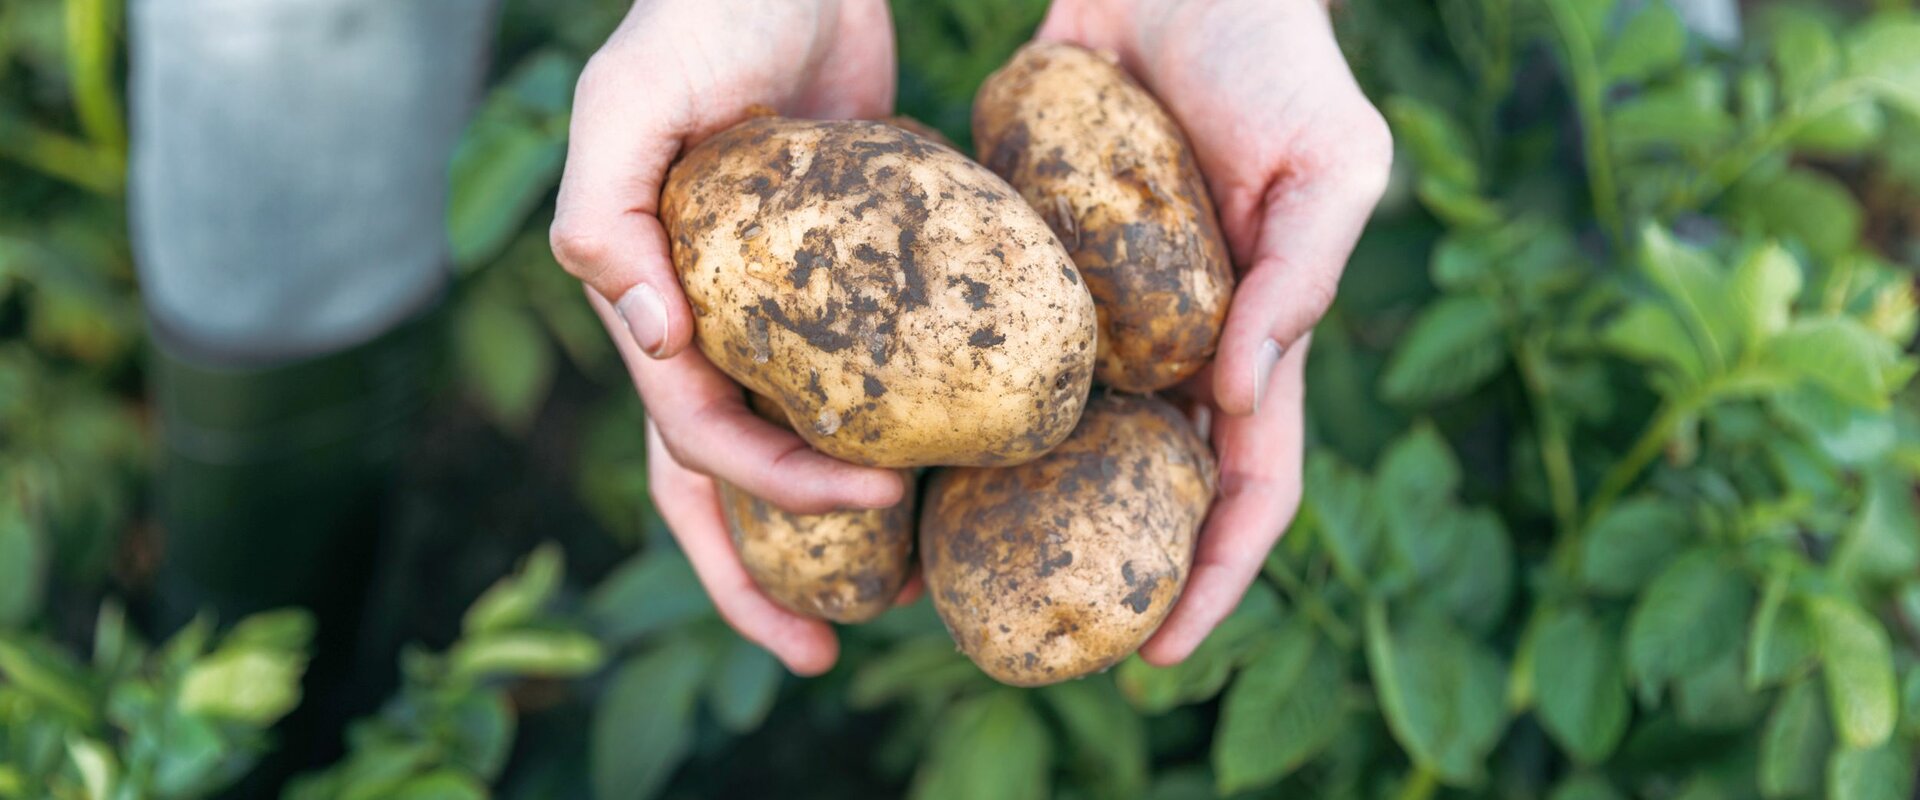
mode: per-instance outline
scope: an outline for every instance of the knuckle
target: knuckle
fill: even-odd
[[[1347,137],[1348,149],[1346,171],[1356,190],[1375,199],[1384,192],[1390,175],[1394,151],[1393,135],[1390,126],[1378,110],[1371,105],[1363,103],[1355,119],[1353,132]]]
[[[564,216],[556,220],[549,232],[550,245],[555,256],[568,273],[579,279],[586,280],[597,272],[597,267],[610,255],[610,246],[605,237]]]

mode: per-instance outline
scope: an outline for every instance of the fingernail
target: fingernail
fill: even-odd
[[[657,357],[667,341],[669,330],[669,323],[663,299],[655,289],[647,284],[641,283],[629,290],[616,304],[616,311],[626,322],[636,342],[648,355]]]
[[[1272,372],[1283,352],[1283,348],[1274,340],[1269,339],[1263,342],[1255,362],[1253,378],[1254,412],[1258,412],[1260,402],[1266,392]]]

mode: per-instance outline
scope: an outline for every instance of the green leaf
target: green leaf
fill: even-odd
[[[1507,352],[1499,307],[1484,296],[1469,294],[1446,295],[1426,307],[1402,337],[1382,377],[1382,393],[1389,401],[1406,405],[1428,405],[1462,396],[1481,385],[1504,365]]]
[[[470,634],[483,633],[507,629],[534,619],[560,585],[563,569],[562,555],[557,545],[549,543],[541,546],[529,555],[516,574],[499,580],[477,599],[467,612],[463,621],[463,630]]]
[[[1678,314],[1660,305],[1645,301],[1634,301],[1601,331],[1601,342],[1611,350],[1629,359],[1668,368],[1687,385],[1700,382],[1708,373],[1707,361]]]
[[[1786,329],[1790,321],[1792,303],[1802,289],[1802,273],[1799,263],[1779,245],[1770,244],[1756,249],[1736,267],[1731,277],[1731,286],[1737,301],[1736,305],[1744,320],[1743,330],[1745,342],[1759,343]]]
[[[107,800],[116,796],[119,779],[120,766],[111,747],[101,741],[76,735],[70,735],[66,742],[68,757],[80,775],[89,800]]]
[[[1869,749],[1843,748],[1835,751],[1829,764],[1827,786],[1829,800],[1910,800],[1914,789],[1915,763],[1910,749],[1897,742],[1888,742]]]
[[[1872,470],[1864,476],[1865,500],[1854,519],[1854,523],[1829,561],[1835,574],[1854,580],[1888,584],[1909,577],[1920,569],[1920,516],[1915,513],[1912,479],[1892,469],[1881,468]]]
[[[1438,218],[1449,225],[1459,228],[1470,228],[1492,226],[1506,219],[1506,212],[1496,203],[1469,189],[1433,176],[1424,176],[1416,182],[1415,192],[1423,204]]]
[[[41,603],[47,558],[50,554],[40,532],[30,524],[22,510],[8,499],[0,496],[0,629],[20,627],[37,614]]]
[[[1890,404],[1892,394],[1911,377],[1911,369],[1893,346],[1851,319],[1839,315],[1798,320],[1769,343],[1766,355],[1768,363],[1794,376],[1819,386],[1835,397],[1856,406],[1869,409],[1884,409]]]
[[[928,754],[915,777],[911,796],[919,800],[971,800],[976,797],[1000,800],[1040,800],[1049,796],[1050,738],[1046,728],[1021,692],[1000,690],[966,700],[950,708],[936,730]]]
[[[1540,719],[1548,734],[1580,764],[1604,763],[1626,731],[1630,708],[1626,682],[1615,635],[1581,609],[1567,609],[1553,613],[1539,630],[1533,649],[1533,677]]]
[[[1434,538],[1445,543],[1450,555],[1444,569],[1422,593],[1439,606],[1448,610],[1456,621],[1469,631],[1481,634],[1489,633],[1506,616],[1514,568],[1513,550],[1508,532],[1499,515],[1484,507],[1447,513],[1441,526],[1445,533],[1435,531]]]
[[[1629,672],[1639,686],[1643,702],[1654,703],[1663,684],[1705,667],[1739,646],[1742,625],[1752,601],[1746,579],[1709,550],[1696,550],[1680,556],[1661,572],[1640,596],[1629,617],[1626,640]]]
[[[1454,505],[1454,497],[1461,480],[1461,469],[1445,440],[1431,424],[1422,422],[1387,448],[1377,468],[1375,502],[1382,507],[1387,528],[1389,546],[1399,562],[1396,566],[1423,580],[1447,563],[1446,539],[1432,534],[1445,522]]]
[[[1920,667],[1908,667],[1902,685],[1901,733],[1911,739],[1920,739]]]
[[[656,795],[691,749],[694,733],[693,706],[710,664],[701,648],[681,643],[658,647],[625,663],[614,675],[605,696],[595,708],[591,747],[591,770],[595,796],[604,800],[639,800]]]
[[[1453,186],[1470,191],[1479,186],[1480,177],[1470,138],[1465,128],[1445,111],[1409,95],[1397,95],[1387,99],[1383,107],[1397,142],[1408,151],[1423,174]]]
[[[1376,600],[1367,606],[1366,657],[1389,729],[1411,758],[1450,785],[1473,785],[1484,777],[1484,762],[1506,725],[1503,698],[1505,668],[1493,653],[1429,615],[1416,616],[1399,626],[1389,625],[1384,602]]]
[[[1703,668],[1679,677],[1674,683],[1675,706],[1680,720],[1684,725],[1697,730],[1717,731],[1750,730],[1766,710],[1766,696],[1750,690],[1742,677],[1742,653],[1731,649]]]
[[[1627,800],[1625,796],[1612,786],[1603,775],[1592,773],[1581,773],[1570,777],[1558,783],[1549,795],[1547,800]]]
[[[1912,14],[1887,14],[1872,19],[1848,35],[1846,44],[1848,68],[1851,73],[1870,81],[1886,101],[1901,106],[1910,113],[1920,113],[1920,18]]]
[[[297,705],[301,696],[300,680],[305,668],[304,655],[248,647],[223,649],[194,663],[182,680],[177,701],[179,709],[185,713],[237,720],[263,726],[278,720]]]
[[[610,645],[618,646],[712,613],[713,607],[684,556],[677,550],[663,549],[658,552],[649,551],[626,561],[595,588],[588,601],[588,611],[602,639]]]
[[[1705,251],[1683,244],[1659,227],[1647,226],[1642,233],[1641,265],[1648,278],[1679,310],[1710,370],[1716,374],[1726,367],[1740,348],[1739,336],[1744,332],[1743,314],[1719,267]]]
[[[1792,685],[1781,695],[1762,732],[1758,781],[1761,792],[1767,799],[1814,796],[1820,788],[1832,743],[1832,737],[1819,691],[1811,681],[1802,681]]]
[[[1840,47],[1832,26],[1826,16],[1789,5],[1768,9],[1769,37],[1773,64],[1779,75],[1782,92],[1791,100],[1805,98],[1832,79],[1840,67]]]
[[[1211,755],[1222,795],[1266,787],[1283,779],[1327,748],[1344,728],[1346,717],[1341,703],[1345,681],[1342,659],[1337,649],[1317,639],[1309,623],[1296,619],[1254,657],[1225,695]]]
[[[1754,617],[1748,641],[1746,680],[1749,688],[1760,689],[1799,676],[1813,665],[1817,648],[1813,629],[1802,604],[1790,601],[1789,581],[1786,575],[1780,573],[1769,580]]]
[[[522,432],[530,425],[553,380],[555,365],[554,355],[542,329],[523,306],[483,294],[459,306],[455,321],[455,359],[464,385],[492,422],[511,432]]]
[[[1116,671],[1116,684],[1136,708],[1151,714],[1162,713],[1179,706],[1211,699],[1217,695],[1247,651],[1275,628],[1282,619],[1279,601],[1273,589],[1264,582],[1255,582],[1236,610],[1184,661],[1171,667],[1153,667],[1136,657],[1123,661]]]
[[[1757,229],[1802,242],[1817,256],[1832,258],[1843,254],[1858,242],[1863,228],[1865,215],[1858,201],[1845,185],[1823,173],[1796,167],[1769,178],[1742,182],[1730,196],[1730,206],[1738,217],[1751,221]]]
[[[1615,505],[1592,523],[1582,543],[1581,571],[1583,583],[1594,593],[1616,597],[1633,595],[1686,547],[1691,537],[1691,526],[1683,509],[1671,500],[1652,495],[1627,499]]]
[[[1717,94],[1708,81],[1693,80],[1653,88],[1613,106],[1607,115],[1613,145],[1618,149],[1629,152],[1665,146],[1693,152],[1702,152],[1724,145],[1737,130],[1737,122],[1724,103],[1724,87]]]
[[[1828,156],[1845,156],[1861,154],[1877,142],[1886,126],[1886,117],[1880,106],[1868,98],[1830,110],[1814,117],[1801,125],[1795,130],[1790,143],[1796,150]]]
[[[513,744],[517,721],[512,704],[503,690],[475,692],[462,697],[447,710],[444,723],[445,741],[449,759],[484,779],[491,780],[497,777],[505,766]]]
[[[778,661],[763,648],[739,637],[730,637],[730,641],[715,673],[707,686],[709,703],[718,721],[730,731],[740,734],[755,731],[773,707],[784,671]]]
[[[238,622],[222,639],[223,648],[252,648],[283,651],[296,654],[307,650],[311,645],[315,630],[315,621],[311,612],[296,607],[252,614]]]
[[[557,184],[565,153],[564,139],[502,114],[482,114],[467,132],[454,153],[451,168],[451,185],[447,212],[448,234],[455,262],[468,270],[498,255]]]
[[[1136,797],[1144,793],[1148,783],[1149,754],[1144,723],[1109,679],[1084,679],[1048,686],[1037,692],[1052,709],[1072,750],[1072,764],[1096,797]]]
[[[863,663],[854,676],[848,691],[848,702],[855,709],[872,709],[901,698],[919,694],[947,695],[981,678],[981,672],[955,648],[951,639],[943,634],[896,643],[885,652]]]
[[[1602,74],[1611,82],[1637,81],[1664,71],[1680,63],[1686,43],[1686,32],[1681,20],[1670,4],[1664,0],[1653,0],[1644,4],[1627,22],[1621,31],[1610,39],[1611,45],[1601,63]]]
[[[1862,467],[1886,457],[1895,447],[1897,429],[1892,408],[1869,409],[1844,401],[1816,385],[1803,385],[1773,396],[1773,410],[1793,428],[1804,433],[1815,447],[1802,457],[1811,456],[1807,463],[1794,465],[1796,470],[1832,469],[1834,465]],[[1830,493],[1813,493],[1815,499],[1830,500],[1840,496],[1835,476],[1826,475],[1817,481],[1800,474],[1797,486],[1815,488],[1834,488]],[[1845,527],[1841,522],[1826,526],[1830,529]]]
[[[1378,541],[1382,523],[1380,507],[1372,501],[1371,482],[1368,477],[1325,450],[1316,449],[1308,457],[1305,472],[1305,499],[1317,524],[1317,530],[1338,576],[1349,586],[1358,589],[1367,585],[1372,557]]]
[[[492,795],[486,786],[471,776],[450,768],[443,768],[427,774],[411,778],[397,788],[391,796],[395,800],[484,800]]]
[[[499,676],[521,676],[561,678],[578,676],[598,669],[602,662],[603,652],[598,641],[583,633],[565,630],[506,630],[477,635],[462,639],[448,655],[455,676],[476,680]]]
[[[1834,729],[1842,743],[1851,748],[1862,749],[1876,746],[1888,740],[1896,723],[1899,706],[1890,643],[1879,621],[1847,600],[1829,596],[1811,596],[1804,600],[1818,642]]]

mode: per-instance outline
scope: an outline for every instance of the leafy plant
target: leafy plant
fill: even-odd
[[[188,798],[209,796],[235,782],[271,747],[267,729],[297,705],[312,632],[312,618],[297,609],[248,616],[217,638],[210,620],[195,620],[158,647],[149,649],[129,628],[119,607],[108,603],[99,612],[90,663],[82,663],[45,638],[16,634],[0,634],[0,797],[105,798]]]
[[[515,740],[517,713],[509,688],[516,681],[572,678],[596,672],[604,659],[599,643],[552,612],[564,576],[559,549],[549,544],[530,554],[518,572],[500,580],[467,609],[461,639],[441,655],[414,649],[404,654],[401,667],[406,683],[378,716],[355,723],[347,735],[351,750],[344,761],[317,773],[297,778],[285,795],[292,800],[335,798],[483,798],[489,796],[488,786],[499,779]]]

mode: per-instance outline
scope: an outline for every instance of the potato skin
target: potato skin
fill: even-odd
[[[1037,42],[1027,45],[983,84],[974,105],[973,133],[983,163],[1010,182],[1060,236],[1084,276],[1098,306],[1100,335],[1096,382],[1125,391],[1146,392],[1168,387],[1195,373],[1214,355],[1234,284],[1231,261],[1208,191],[1181,128],[1146,90],[1108,59],[1072,44]]]
[[[913,474],[902,470],[909,490],[903,502],[889,509],[842,511],[813,515],[790,514],[722,480],[718,484],[723,513],[735,547],[751,579],[779,605],[798,614],[844,624],[867,622],[890,608],[910,572],[914,505]]]
[[[923,502],[919,533],[922,570],[938,613],[963,651],[992,678],[1016,686],[1045,685],[1103,670],[1136,650],[1160,624],[1180,595],[1191,567],[1196,536],[1213,496],[1217,471],[1210,451],[1185,418],[1165,401],[1149,397],[1109,395],[1093,398],[1072,437],[1044,457],[1013,468],[945,468],[932,472]]]
[[[777,400],[812,447],[831,456],[859,464],[898,468],[939,464],[1000,465],[1024,462],[1049,450],[1070,432],[1090,386],[1095,344],[1094,304],[1076,269],[1046,224],[998,177],[953,150],[879,121],[800,121],[761,116],[721,132],[690,151],[669,173],[661,207],[675,266],[695,315],[696,340],[709,360],[744,386]]]
[[[911,571],[915,499],[913,471],[900,470],[907,491],[901,503],[888,509],[852,510],[809,515],[788,513],[725,481],[717,481],[721,506],[731,539],[749,576],[776,604],[801,615],[846,624],[869,621],[889,609]],[[783,410],[770,398],[752,393],[748,403],[756,415],[785,429],[792,427]]]

